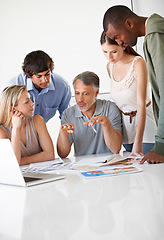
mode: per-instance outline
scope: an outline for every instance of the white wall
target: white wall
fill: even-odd
[[[106,60],[102,53],[101,47],[99,41],[101,33],[103,29],[102,24],[103,17],[105,12],[110,6],[118,4],[126,5],[131,8],[131,0],[125,0],[59,0],[0,0],[0,31],[1,35],[0,40],[0,68],[1,72],[0,85],[0,92],[5,82],[22,71],[21,66],[26,54],[34,50],[40,49],[47,52],[53,59],[55,63],[55,72],[63,76],[69,83],[72,88],[72,79],[80,72],[88,70],[93,71],[98,74],[101,80],[100,92],[108,92],[110,89],[108,76],[106,70]],[[155,12],[164,16],[163,0],[133,0],[134,11],[139,15],[148,16]],[[47,126],[56,146],[56,139],[58,134],[59,122],[58,116],[55,117],[49,121]],[[138,41],[137,49],[142,55],[142,39]]]
[[[141,16],[148,17],[154,13],[160,14],[160,15],[164,17],[164,1],[162,0],[132,0],[133,6],[133,10],[136,14]],[[144,37],[142,37],[138,39],[137,46],[137,51],[143,56],[144,56],[143,51],[143,43]]]
[[[25,55],[32,51],[40,49],[48,53],[53,58],[55,65],[55,72],[63,76],[69,83],[72,88],[72,79],[81,72],[86,70],[93,71],[98,74],[101,80],[100,87],[100,92],[110,92],[109,79],[106,70],[106,65],[107,61],[103,55],[99,41],[101,33],[103,29],[102,22],[105,11],[111,6],[117,4],[122,4],[130,7],[130,0],[57,0],[0,0],[0,31],[1,35],[0,40],[0,68],[1,72],[0,87],[0,91],[3,89],[4,83],[21,72],[21,68]],[[47,125],[55,146],[60,122],[57,115],[49,121]]]
[[[106,10],[111,6],[115,4],[125,4],[130,6],[130,0],[102,0],[100,1],[90,0],[11,0],[0,0],[0,31],[1,35],[0,42],[0,66],[1,70],[0,89],[3,87],[3,83],[21,72],[21,66],[26,54],[34,50],[40,49],[47,52],[53,59],[55,63],[55,72],[60,74],[69,82],[72,88],[72,81],[75,76],[81,72],[87,70],[94,71],[100,76],[102,81],[101,88],[101,92],[109,90],[108,79],[105,67],[106,63],[105,57],[103,56],[99,42],[100,36],[103,29],[102,24],[103,16]]]

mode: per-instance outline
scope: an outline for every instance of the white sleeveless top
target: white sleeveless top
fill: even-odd
[[[110,85],[111,89],[110,94],[111,98],[116,104],[119,108],[121,110],[124,112],[129,112],[138,110],[137,109],[137,78],[135,74],[135,64],[138,59],[142,57],[138,56],[135,56],[133,60],[129,70],[127,74],[122,80],[118,82],[113,79],[113,70],[114,64],[109,64],[110,80]],[[123,143],[125,144],[129,144],[134,143],[135,136],[137,127],[137,113],[136,116],[132,118],[132,123],[130,123],[130,116],[122,114],[123,132]],[[155,143],[156,126],[153,113],[152,105],[151,105],[146,108],[146,121],[144,134],[143,138],[143,142],[148,143]],[[150,100],[147,96],[146,102],[147,104]]]

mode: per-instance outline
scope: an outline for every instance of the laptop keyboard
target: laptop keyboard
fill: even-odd
[[[23,177],[26,183],[33,181],[41,180],[43,178],[39,178],[29,177]]]

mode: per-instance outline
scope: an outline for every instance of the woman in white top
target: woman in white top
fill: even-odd
[[[45,122],[43,118],[39,115],[32,116],[33,112],[34,103],[30,99],[30,95],[26,89],[25,85],[14,85],[5,88],[2,92],[0,98],[0,139],[6,138],[10,139],[13,148],[19,164],[21,165],[43,161],[51,160],[55,159],[53,143],[47,130]]]
[[[122,113],[123,133],[123,144],[126,150],[131,152],[131,155],[135,154],[141,156],[145,154],[151,150],[155,142],[156,126],[153,113],[151,102],[147,94],[148,74],[145,60],[129,46],[127,47],[119,46],[116,41],[112,40],[106,36],[105,32],[103,32],[100,40],[102,47],[103,52],[105,56],[108,60],[107,69],[110,79],[110,94],[111,98],[116,104],[119,108]]]

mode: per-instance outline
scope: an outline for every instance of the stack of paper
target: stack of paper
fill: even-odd
[[[41,162],[30,164],[29,165],[24,167],[22,165],[21,170],[23,172],[44,172],[56,170],[61,168],[71,163],[63,163],[65,162],[61,159],[59,158],[51,161],[49,161]]]

